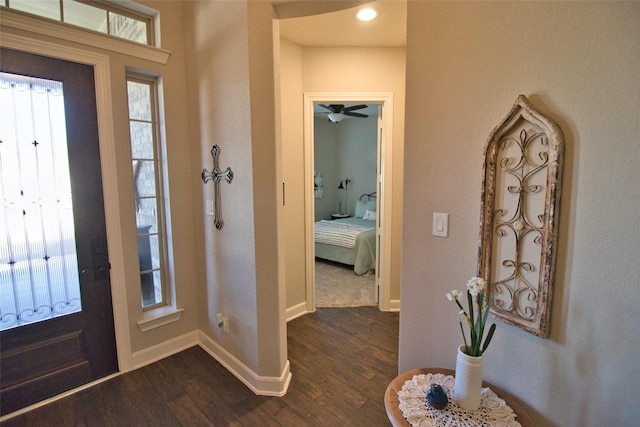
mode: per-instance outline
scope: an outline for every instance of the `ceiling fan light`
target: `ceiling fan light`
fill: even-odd
[[[361,9],[357,14],[356,16],[358,20],[363,21],[370,21],[376,18],[377,17],[377,13],[374,9],[368,8],[364,8],[366,9]]]
[[[339,123],[340,122],[344,119],[345,115],[341,113],[330,113],[329,115],[328,113],[328,118],[331,122],[335,123]]]

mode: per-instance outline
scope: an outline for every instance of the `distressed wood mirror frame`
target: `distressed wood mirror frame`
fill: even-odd
[[[555,122],[535,110],[524,95],[520,95],[508,116],[496,127],[487,140],[484,159],[481,210],[478,275],[487,279],[494,302],[491,309],[492,316],[513,324],[535,335],[546,338],[549,334],[551,300],[555,266],[564,142],[562,131]]]

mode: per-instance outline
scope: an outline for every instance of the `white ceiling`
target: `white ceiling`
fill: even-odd
[[[406,0],[379,0],[375,1],[363,1],[361,6],[353,7],[339,11],[294,18],[280,19],[280,33],[282,37],[301,46],[328,47],[350,46],[369,47],[402,47],[406,45]],[[374,8],[378,13],[378,18],[370,22],[361,22],[356,19],[356,13],[361,9],[367,7]],[[358,112],[370,115],[377,115],[377,106],[371,106]],[[327,111],[323,108],[315,105],[314,110],[315,115],[326,115]],[[345,117],[345,119],[352,119],[352,117]]]
[[[280,19],[280,36],[301,46],[324,46],[333,47],[337,46],[382,47],[400,47],[406,45],[406,0],[379,0],[375,1],[363,1],[362,5],[339,11],[295,18]],[[378,12],[378,16],[375,20],[368,22],[357,21],[355,14],[361,9],[367,7],[373,8]]]

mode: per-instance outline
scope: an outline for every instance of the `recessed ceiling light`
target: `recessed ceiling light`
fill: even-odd
[[[361,9],[357,14],[357,19],[361,20],[362,21],[370,21],[376,18],[377,14],[377,13],[374,9],[368,8],[364,8],[366,9]]]

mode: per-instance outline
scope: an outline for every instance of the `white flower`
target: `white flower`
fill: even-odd
[[[478,294],[484,290],[486,283],[484,279],[477,277],[472,277],[467,283],[467,287],[470,293],[474,296],[478,295]]]
[[[469,305],[467,312],[459,300],[461,294],[458,290],[453,290],[446,294],[447,299],[456,303],[460,310],[458,314],[459,320],[459,324],[467,354],[474,357],[481,356],[490,343],[496,328],[495,323],[490,326],[488,332],[485,337],[485,327],[488,312],[483,310],[489,310],[493,302],[493,296],[490,296],[486,308],[483,304],[480,295],[485,289],[487,283],[483,278],[473,277],[467,283],[466,299]],[[467,340],[465,329],[465,323],[469,330],[470,340]]]
[[[460,295],[460,291],[456,290],[452,290],[452,291],[446,294],[446,296],[449,301],[453,301],[458,299]]]

